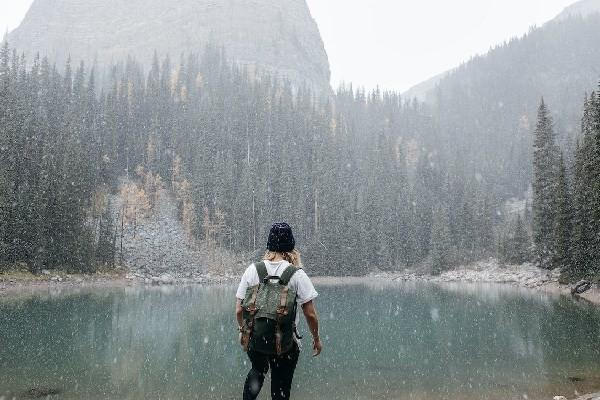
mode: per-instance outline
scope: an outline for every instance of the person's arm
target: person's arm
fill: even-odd
[[[236,317],[238,325],[238,328],[241,328],[243,325],[243,315],[242,300],[238,299],[236,299]]]
[[[239,344],[243,346],[244,345],[243,341],[243,337],[242,328],[244,322],[243,319],[243,313],[242,302],[243,301],[238,298],[236,300],[236,318],[238,326],[239,335],[238,336],[238,340]]]
[[[236,304],[235,308],[237,325],[240,336],[240,342],[241,344],[242,335],[241,328],[244,324],[242,303],[248,287],[249,274],[254,265],[252,263],[246,270],[242,276],[240,283],[236,292]]]
[[[316,309],[312,300],[302,305],[303,312],[310,330],[311,334],[313,338],[313,357],[318,356],[322,350],[322,346],[321,341],[319,335],[319,324],[318,317]]]

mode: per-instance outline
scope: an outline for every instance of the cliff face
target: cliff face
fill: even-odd
[[[61,63],[70,55],[74,62],[79,60],[94,61],[101,65],[123,60],[130,54],[145,63],[149,63],[155,50],[162,55],[169,54],[176,59],[182,53],[200,53],[207,42],[222,45],[230,58],[240,63],[252,65],[284,75],[298,83],[305,80],[317,88],[329,89],[330,72],[328,60],[318,28],[304,0],[55,0],[35,0],[21,25],[7,36],[11,46],[25,52],[29,57],[36,53],[49,56],[51,60]]]

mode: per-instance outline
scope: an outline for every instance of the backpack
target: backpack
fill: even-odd
[[[242,330],[242,343],[245,351],[250,350],[269,355],[280,355],[286,353],[293,347],[294,341],[293,336],[296,330],[295,322],[296,312],[296,291],[288,287],[289,282],[299,268],[292,265],[288,266],[280,277],[268,275],[265,263],[261,261],[255,265],[259,278],[259,284],[248,288],[242,303],[244,324]]]

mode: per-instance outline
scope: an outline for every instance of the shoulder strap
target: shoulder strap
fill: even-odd
[[[263,261],[259,261],[261,262],[255,263],[255,267],[257,271],[259,277],[259,281],[262,282],[268,275],[268,274],[265,263]]]
[[[280,281],[282,284],[288,286],[289,282],[293,276],[300,268],[297,267],[291,264],[284,270],[280,278]]]

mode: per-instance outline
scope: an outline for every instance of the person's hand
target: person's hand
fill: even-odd
[[[322,345],[320,339],[320,337],[315,337],[317,338],[313,338],[313,357],[315,357],[322,353]]]

